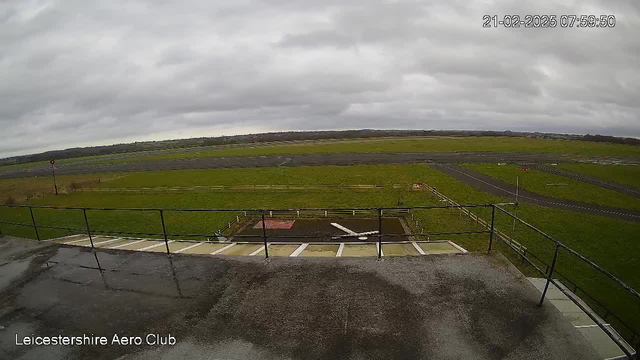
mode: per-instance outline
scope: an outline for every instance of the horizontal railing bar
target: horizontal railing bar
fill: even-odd
[[[467,205],[430,206],[398,207],[393,207],[344,208],[298,208],[276,209],[222,209],[210,208],[182,209],[160,208],[99,208],[77,207],[40,206],[18,205],[0,205],[0,207],[15,208],[52,209],[65,210],[122,211],[160,211],[187,212],[242,212],[246,211],[257,212],[263,212],[308,211],[331,211],[376,210],[395,210],[428,209],[472,208],[483,207],[491,207],[495,204],[471,204]],[[517,203],[502,203],[500,205],[514,205]]]

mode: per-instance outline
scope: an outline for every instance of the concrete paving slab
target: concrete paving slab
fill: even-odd
[[[285,256],[290,256],[295,250],[299,248],[300,245],[270,245],[268,248],[270,258],[272,256],[276,257]]]
[[[574,302],[569,299],[548,299],[560,312],[565,313],[571,313],[582,312],[582,311]],[[547,300],[546,298],[545,301]]]
[[[237,255],[246,256],[250,254],[264,246],[265,245],[259,244],[237,244],[220,253],[216,255]],[[269,247],[270,250],[273,245]]]
[[[193,245],[195,244],[191,242],[177,242],[175,241],[168,244],[171,253],[175,253],[175,252]],[[163,246],[158,247],[147,250],[148,251],[153,252],[157,252],[166,253],[166,246],[164,246],[164,242],[163,241]]]
[[[345,245],[342,253],[342,257],[364,257],[377,256],[377,246],[373,244],[360,244],[358,245],[345,243]]]
[[[119,245],[124,244],[130,241],[130,240],[119,238],[115,238],[117,239],[110,239],[114,241],[106,242],[104,242],[100,244],[96,244],[94,243],[96,247],[103,248],[108,248]]]
[[[118,248],[118,249],[123,250],[137,250],[153,245],[160,243],[158,241],[150,240],[145,240],[141,241],[137,240],[131,240],[129,244],[130,245],[123,246]]]
[[[603,330],[597,326],[592,327],[585,327],[577,329],[593,346],[603,359],[608,359],[620,356],[625,355],[623,351],[619,348]]]
[[[431,243],[418,243],[418,246],[427,254],[446,254],[461,253],[461,251],[447,242],[435,242]]]
[[[310,245],[298,256],[307,257],[336,257],[337,252],[339,248],[339,245]]]
[[[416,256],[420,255],[416,249],[413,245],[409,243],[410,244],[383,244],[382,247],[384,256]]]
[[[89,237],[85,234],[74,234],[76,235],[71,235],[59,238],[54,240],[50,240],[50,242],[57,243],[63,243],[70,242],[75,240],[79,240],[84,238],[88,238]]]
[[[65,245],[80,246],[91,246],[91,243],[89,238],[87,235],[86,239],[76,240],[75,240],[71,243],[65,243]]]
[[[203,242],[202,244],[186,250],[182,251],[181,254],[210,254],[221,249],[229,244],[224,243],[210,242]]]

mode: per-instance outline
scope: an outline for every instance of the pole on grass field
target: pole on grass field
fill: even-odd
[[[55,195],[58,195],[58,191],[55,174],[55,160],[50,160],[51,167],[53,176],[54,187],[55,191]]]
[[[262,212],[261,216],[262,220],[262,225],[263,237],[265,254],[265,258],[267,258],[269,257],[268,252],[268,247],[266,229],[265,218],[265,214],[263,209]]]
[[[40,237],[39,234],[35,220],[34,214],[33,213],[31,205],[29,208],[31,216],[32,222],[35,232],[37,240],[40,241]]]
[[[90,230],[86,209],[82,208],[83,212],[87,233],[90,239],[91,246],[92,250],[94,248],[94,244],[92,239],[92,235]]]
[[[381,259],[382,253],[382,209],[379,208],[378,211],[378,259]]]
[[[542,306],[545,297],[550,283],[552,278],[556,263],[560,247],[560,243],[557,242],[555,251],[551,266],[550,265],[549,272],[547,277],[547,281],[546,283],[539,303],[538,306]]]
[[[163,210],[159,210],[161,219],[163,233],[165,242],[166,250],[167,254],[170,254],[170,252],[168,244],[168,238],[166,230],[164,217],[163,212]]]
[[[490,239],[489,243],[488,252],[490,252],[492,248],[492,244],[494,236],[495,228],[494,229],[495,217],[495,205],[491,205],[492,209],[491,225],[490,232]]]

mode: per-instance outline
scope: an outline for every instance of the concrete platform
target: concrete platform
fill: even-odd
[[[625,354],[613,340],[597,325],[595,321],[552,283],[550,283],[545,298],[546,302],[550,303],[562,313],[596,350],[603,359],[615,359],[621,357],[626,358]],[[588,312],[597,319],[599,323],[603,325],[616,334],[618,333],[594,312],[580,299],[565,287],[562,289],[567,292],[583,306],[590,311]],[[547,280],[543,278],[528,278],[529,281],[542,293]],[[632,353],[636,352],[629,345],[627,349]],[[618,339],[624,342],[621,336],[618,335]]]
[[[169,257],[160,253],[75,247],[3,237],[0,241],[0,296],[0,358],[5,359],[332,359],[586,359],[602,359],[572,324],[550,303],[537,308],[539,292],[499,254],[490,255],[388,257],[381,261],[371,258],[337,258],[274,257],[270,261],[260,257],[192,256],[179,254]],[[86,346],[16,346],[16,333],[19,337],[93,334],[111,339],[115,334],[128,336],[173,335],[176,345]]]

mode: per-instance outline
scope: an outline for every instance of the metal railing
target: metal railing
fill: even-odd
[[[587,314],[621,349],[632,360],[640,347],[640,337],[635,330],[612,312],[608,310],[604,318],[608,316],[613,317],[633,334],[627,339],[636,350],[634,355],[618,337],[618,334],[603,325],[601,321],[571,295],[553,276],[559,275],[566,279],[569,279],[556,270],[558,255],[561,250],[584,262],[613,281],[616,285],[636,298],[640,299],[640,293],[612,274],[584,256],[503,208],[505,206],[518,204],[513,203],[460,205],[452,201],[443,206],[421,206],[386,208],[377,207],[367,208],[318,208],[296,209],[176,209],[154,208],[103,208],[7,205],[1,207],[29,209],[30,224],[5,221],[0,221],[1,224],[33,228],[37,240],[41,240],[39,229],[46,229],[70,231],[88,234],[91,248],[95,248],[92,237],[97,234],[109,234],[157,236],[164,240],[166,253],[171,254],[168,237],[198,237],[209,238],[212,234],[197,234],[171,233],[166,230],[165,213],[170,212],[212,212],[241,213],[247,216],[259,217],[263,221],[260,235],[233,235],[237,238],[261,239],[264,250],[265,258],[269,257],[269,245],[277,243],[277,239],[317,239],[327,234],[297,235],[280,235],[268,234],[265,220],[270,217],[313,216],[332,216],[357,215],[365,217],[375,217],[378,221],[378,233],[372,236],[378,240],[374,242],[359,242],[377,244],[377,257],[382,258],[382,244],[407,242],[405,241],[383,241],[383,237],[392,238],[400,237],[413,238],[412,243],[433,242],[418,240],[419,237],[482,234],[489,234],[487,251],[491,252],[496,236],[525,261],[546,278],[546,283],[539,304],[543,304],[549,285],[553,284]],[[479,217],[470,212],[471,208],[491,208],[491,221],[482,221],[488,230],[431,233],[422,231],[400,234],[384,233],[383,216],[398,216],[410,214],[411,210],[452,209],[460,209],[461,212],[478,221]],[[121,211],[157,213],[162,233],[103,230],[91,228],[87,214],[92,211]],[[548,264],[496,228],[495,223],[496,209],[523,224],[530,229],[540,234],[556,246],[552,262]],[[82,210],[85,225],[84,229],[58,226],[38,225],[33,210],[35,209]],[[605,307],[582,289],[583,293],[606,310]],[[543,271],[532,259],[546,266]],[[573,282],[574,292],[579,288]]]
[[[608,335],[625,354],[630,359],[638,359],[638,355],[640,346],[640,336],[636,330],[603,305],[592,296],[582,289],[582,293],[587,297],[589,301],[597,304],[606,311],[604,316],[594,315],[595,310],[576,300],[578,286],[566,276],[559,273],[556,268],[560,251],[567,253],[588,265],[607,278],[613,281],[615,285],[627,292],[633,297],[640,300],[640,293],[620,279],[592,261],[563,243],[555,239],[541,230],[503,208],[497,204],[493,209],[497,209],[545,238],[554,244],[553,258],[550,264],[545,263],[543,260],[529,252],[525,254],[519,254],[521,258],[547,279],[538,306],[542,306],[550,284],[552,284],[566,296],[584,312],[601,329]],[[603,322],[608,317],[612,317],[616,319],[618,327],[622,326],[627,334],[631,334],[624,337],[607,327]],[[572,285],[574,290],[572,293],[559,281],[553,276],[560,276]],[[544,270],[528,257],[534,258],[538,262],[547,266]],[[635,349],[635,351],[629,350],[629,345]]]

